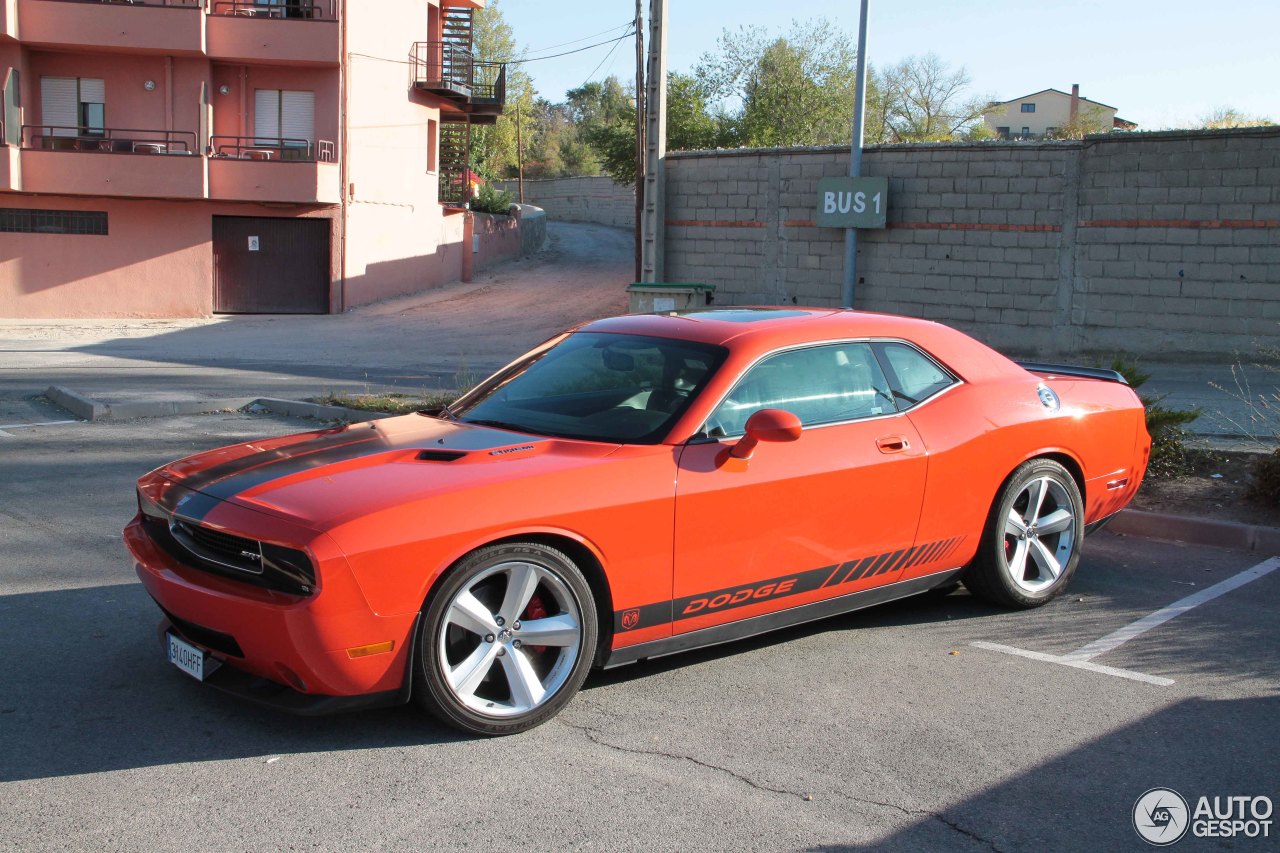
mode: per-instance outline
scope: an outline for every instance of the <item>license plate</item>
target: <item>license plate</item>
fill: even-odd
[[[171,633],[167,633],[168,660],[181,670],[199,681],[203,681],[206,673],[206,663],[207,653],[200,649],[180,639]]]

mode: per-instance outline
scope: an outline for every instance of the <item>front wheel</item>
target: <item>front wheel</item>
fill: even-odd
[[[417,659],[415,696],[421,704],[447,724],[471,733],[486,735],[514,734],[535,727],[558,713],[577,691],[589,671],[597,641],[596,611],[590,588],[578,567],[561,551],[536,543],[513,543],[479,549],[452,568],[426,606]]]
[[[1078,564],[1084,532],[1083,500],[1076,482],[1063,466],[1049,459],[1034,459],[1020,465],[1009,477],[992,507],[975,562],[964,575],[964,584],[975,595],[1004,606],[1024,609],[1042,606],[1065,589]]]

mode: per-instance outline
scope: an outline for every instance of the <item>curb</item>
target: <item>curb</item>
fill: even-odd
[[[1171,541],[1280,555],[1280,528],[1148,512],[1134,509],[1125,509],[1118,513],[1105,528],[1111,532],[1136,537]]]
[[[62,386],[50,386],[44,394],[51,402],[83,420],[91,422],[162,417],[254,409],[288,416],[354,423],[390,417],[388,414],[279,398],[241,397],[186,401],[131,402],[111,404],[92,399]]]
[[[51,386],[44,394],[50,401],[80,418],[89,421],[118,420],[194,414],[200,414],[239,409],[254,401],[248,397],[185,401],[134,402],[111,404],[91,399],[61,386]]]
[[[310,418],[329,421],[342,421],[350,423],[356,423],[385,418],[394,416],[388,413],[352,409],[343,407],[277,398],[255,398],[244,403],[242,407],[250,411],[265,411],[286,416]]]

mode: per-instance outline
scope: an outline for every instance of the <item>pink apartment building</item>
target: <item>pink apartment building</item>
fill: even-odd
[[[332,313],[456,279],[463,262],[467,163],[471,125],[496,121],[505,100],[505,67],[472,55],[471,15],[485,0],[0,0],[0,316],[22,318],[141,316],[173,317],[245,312]]]

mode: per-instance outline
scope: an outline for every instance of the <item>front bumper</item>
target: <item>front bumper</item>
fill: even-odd
[[[403,683],[399,688],[378,692],[348,696],[301,693],[280,683],[237,669],[233,663],[225,663],[201,682],[244,701],[274,710],[301,716],[319,716],[388,707],[407,703],[411,697],[412,674],[406,671]],[[159,624],[157,632],[163,654],[167,646],[167,634],[173,632],[188,642],[199,645],[191,636],[179,628],[166,616]]]
[[[340,554],[321,555],[319,591],[309,596],[296,596],[264,589],[185,566],[155,544],[137,518],[124,530],[124,541],[135,560],[136,571],[145,588],[166,615],[162,630],[173,630],[188,642],[207,651],[223,665],[206,683],[256,702],[299,713],[313,714],[402,701],[408,697],[417,612],[386,616],[372,612]],[[352,658],[346,650],[387,641],[394,643],[391,652]]]

